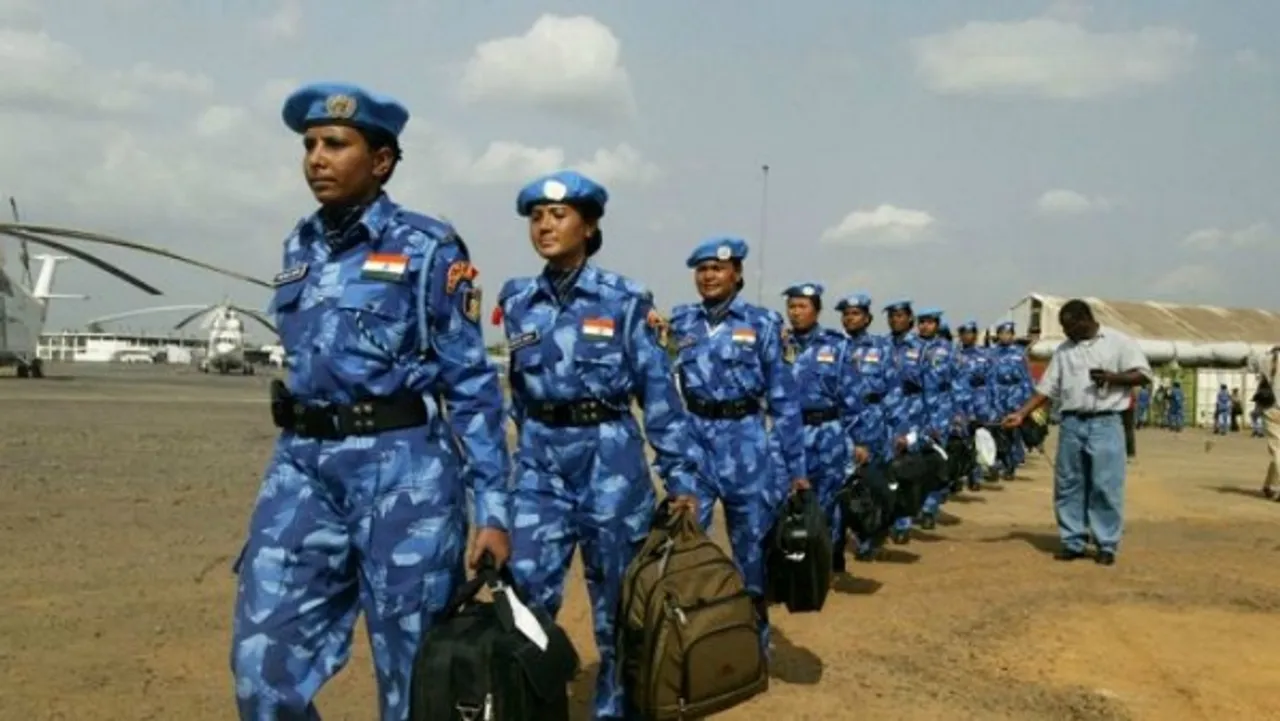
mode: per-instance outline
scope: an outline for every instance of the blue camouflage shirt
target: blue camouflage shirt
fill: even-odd
[[[442,399],[452,432],[462,447],[476,504],[478,526],[507,528],[509,460],[503,425],[503,401],[497,371],[487,357],[479,324],[480,290],[471,283],[475,274],[465,245],[449,224],[405,210],[382,193],[340,239],[329,239],[318,212],[301,220],[284,242],[283,271],[275,277],[270,312],[275,315],[288,371],[287,386],[298,401],[308,405],[351,404],[359,400],[390,396],[406,391],[421,394],[432,412],[439,413]]]

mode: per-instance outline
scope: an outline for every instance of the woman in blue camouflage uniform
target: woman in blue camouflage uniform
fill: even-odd
[[[809,480],[814,485],[819,502],[826,513],[833,541],[833,572],[844,573],[846,569],[844,550],[846,536],[837,495],[857,465],[867,464],[871,457],[871,449],[885,446],[886,431],[882,422],[866,422],[879,418],[863,412],[868,409],[869,382],[856,371],[853,345],[843,333],[819,326],[818,317],[822,309],[823,285],[810,282],[793,285],[784,290],[790,327],[784,342],[784,358],[791,371],[801,408]]]
[[[616,668],[615,623],[624,572],[649,529],[656,500],[643,444],[646,435],[656,454],[656,467],[676,505],[693,508],[699,460],[672,376],[668,355],[658,340],[658,319],[650,292],[633,280],[597,267],[588,261],[601,247],[600,221],[608,198],[606,188],[576,172],[562,171],[535,180],[521,190],[515,202],[518,214],[528,218],[530,242],[546,264],[540,275],[506,281],[498,300],[510,353],[511,416],[518,430],[511,539],[513,573],[526,598],[554,616],[561,607],[565,579],[575,548],[581,546],[600,660],[595,699],[596,719],[624,719],[624,699]],[[644,433],[630,410],[634,398],[644,410]]]
[[[768,648],[768,622],[765,588],[764,542],[786,490],[775,480],[779,475],[789,479],[793,489],[808,488],[803,432],[797,393],[782,358],[782,320],[779,314],[746,302],[738,295],[742,287],[742,262],[749,250],[745,241],[737,238],[714,238],[699,245],[687,259],[687,266],[695,271],[695,282],[702,302],[677,306],[672,313],[669,330],[676,345],[678,378],[697,439],[706,456],[710,478],[698,487],[700,522],[705,529],[710,527],[714,502],[723,502],[734,559],[742,570],[748,592],[755,598],[763,647]],[[765,407],[774,420],[772,432],[787,469],[778,475],[771,468],[769,431],[764,416]]]

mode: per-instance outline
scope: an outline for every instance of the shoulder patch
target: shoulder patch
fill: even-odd
[[[451,294],[457,291],[458,287],[462,282],[474,280],[479,274],[478,270],[468,261],[461,260],[455,262],[450,265],[447,271],[446,284],[446,293]]]
[[[479,323],[482,307],[482,290],[478,287],[471,287],[464,293],[463,304],[463,309],[465,317],[473,323]]]

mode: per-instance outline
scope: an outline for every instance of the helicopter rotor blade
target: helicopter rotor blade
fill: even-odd
[[[0,231],[6,234],[24,241],[48,247],[80,259],[152,295],[163,295],[162,291],[121,269],[87,252],[59,242],[37,236],[23,230],[10,229]]]
[[[214,310],[219,306],[216,305],[209,305],[185,317],[174,326],[174,330],[180,330],[192,322]]]
[[[256,310],[234,305],[228,305],[228,307],[252,318],[268,330],[274,335],[279,336],[278,331],[272,322],[263,314]]]
[[[16,232],[36,233],[41,235],[93,242],[134,250],[174,260],[269,289],[273,287],[269,282],[254,277],[197,260],[168,250],[137,242],[97,233],[59,227],[17,223],[0,223],[0,234],[16,235]]]
[[[24,281],[28,287],[33,281],[31,268],[29,247],[27,241],[20,241],[20,262],[23,269]],[[15,196],[9,196],[9,203],[13,220],[16,223],[21,223],[21,218]]]

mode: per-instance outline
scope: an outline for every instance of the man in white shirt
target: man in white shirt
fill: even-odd
[[[1131,389],[1152,382],[1150,363],[1134,339],[1116,330],[1099,326],[1088,303],[1074,298],[1063,305],[1058,317],[1067,339],[1058,346],[1031,399],[1004,420],[1005,427],[1018,427],[1030,413],[1049,401],[1056,401],[1061,412],[1055,468],[1055,512],[1063,548],[1054,557],[1065,562],[1083,557],[1091,533],[1098,550],[1096,560],[1100,565],[1113,566],[1123,530],[1123,513],[1126,464],[1125,436],[1121,414],[1129,406]]]

